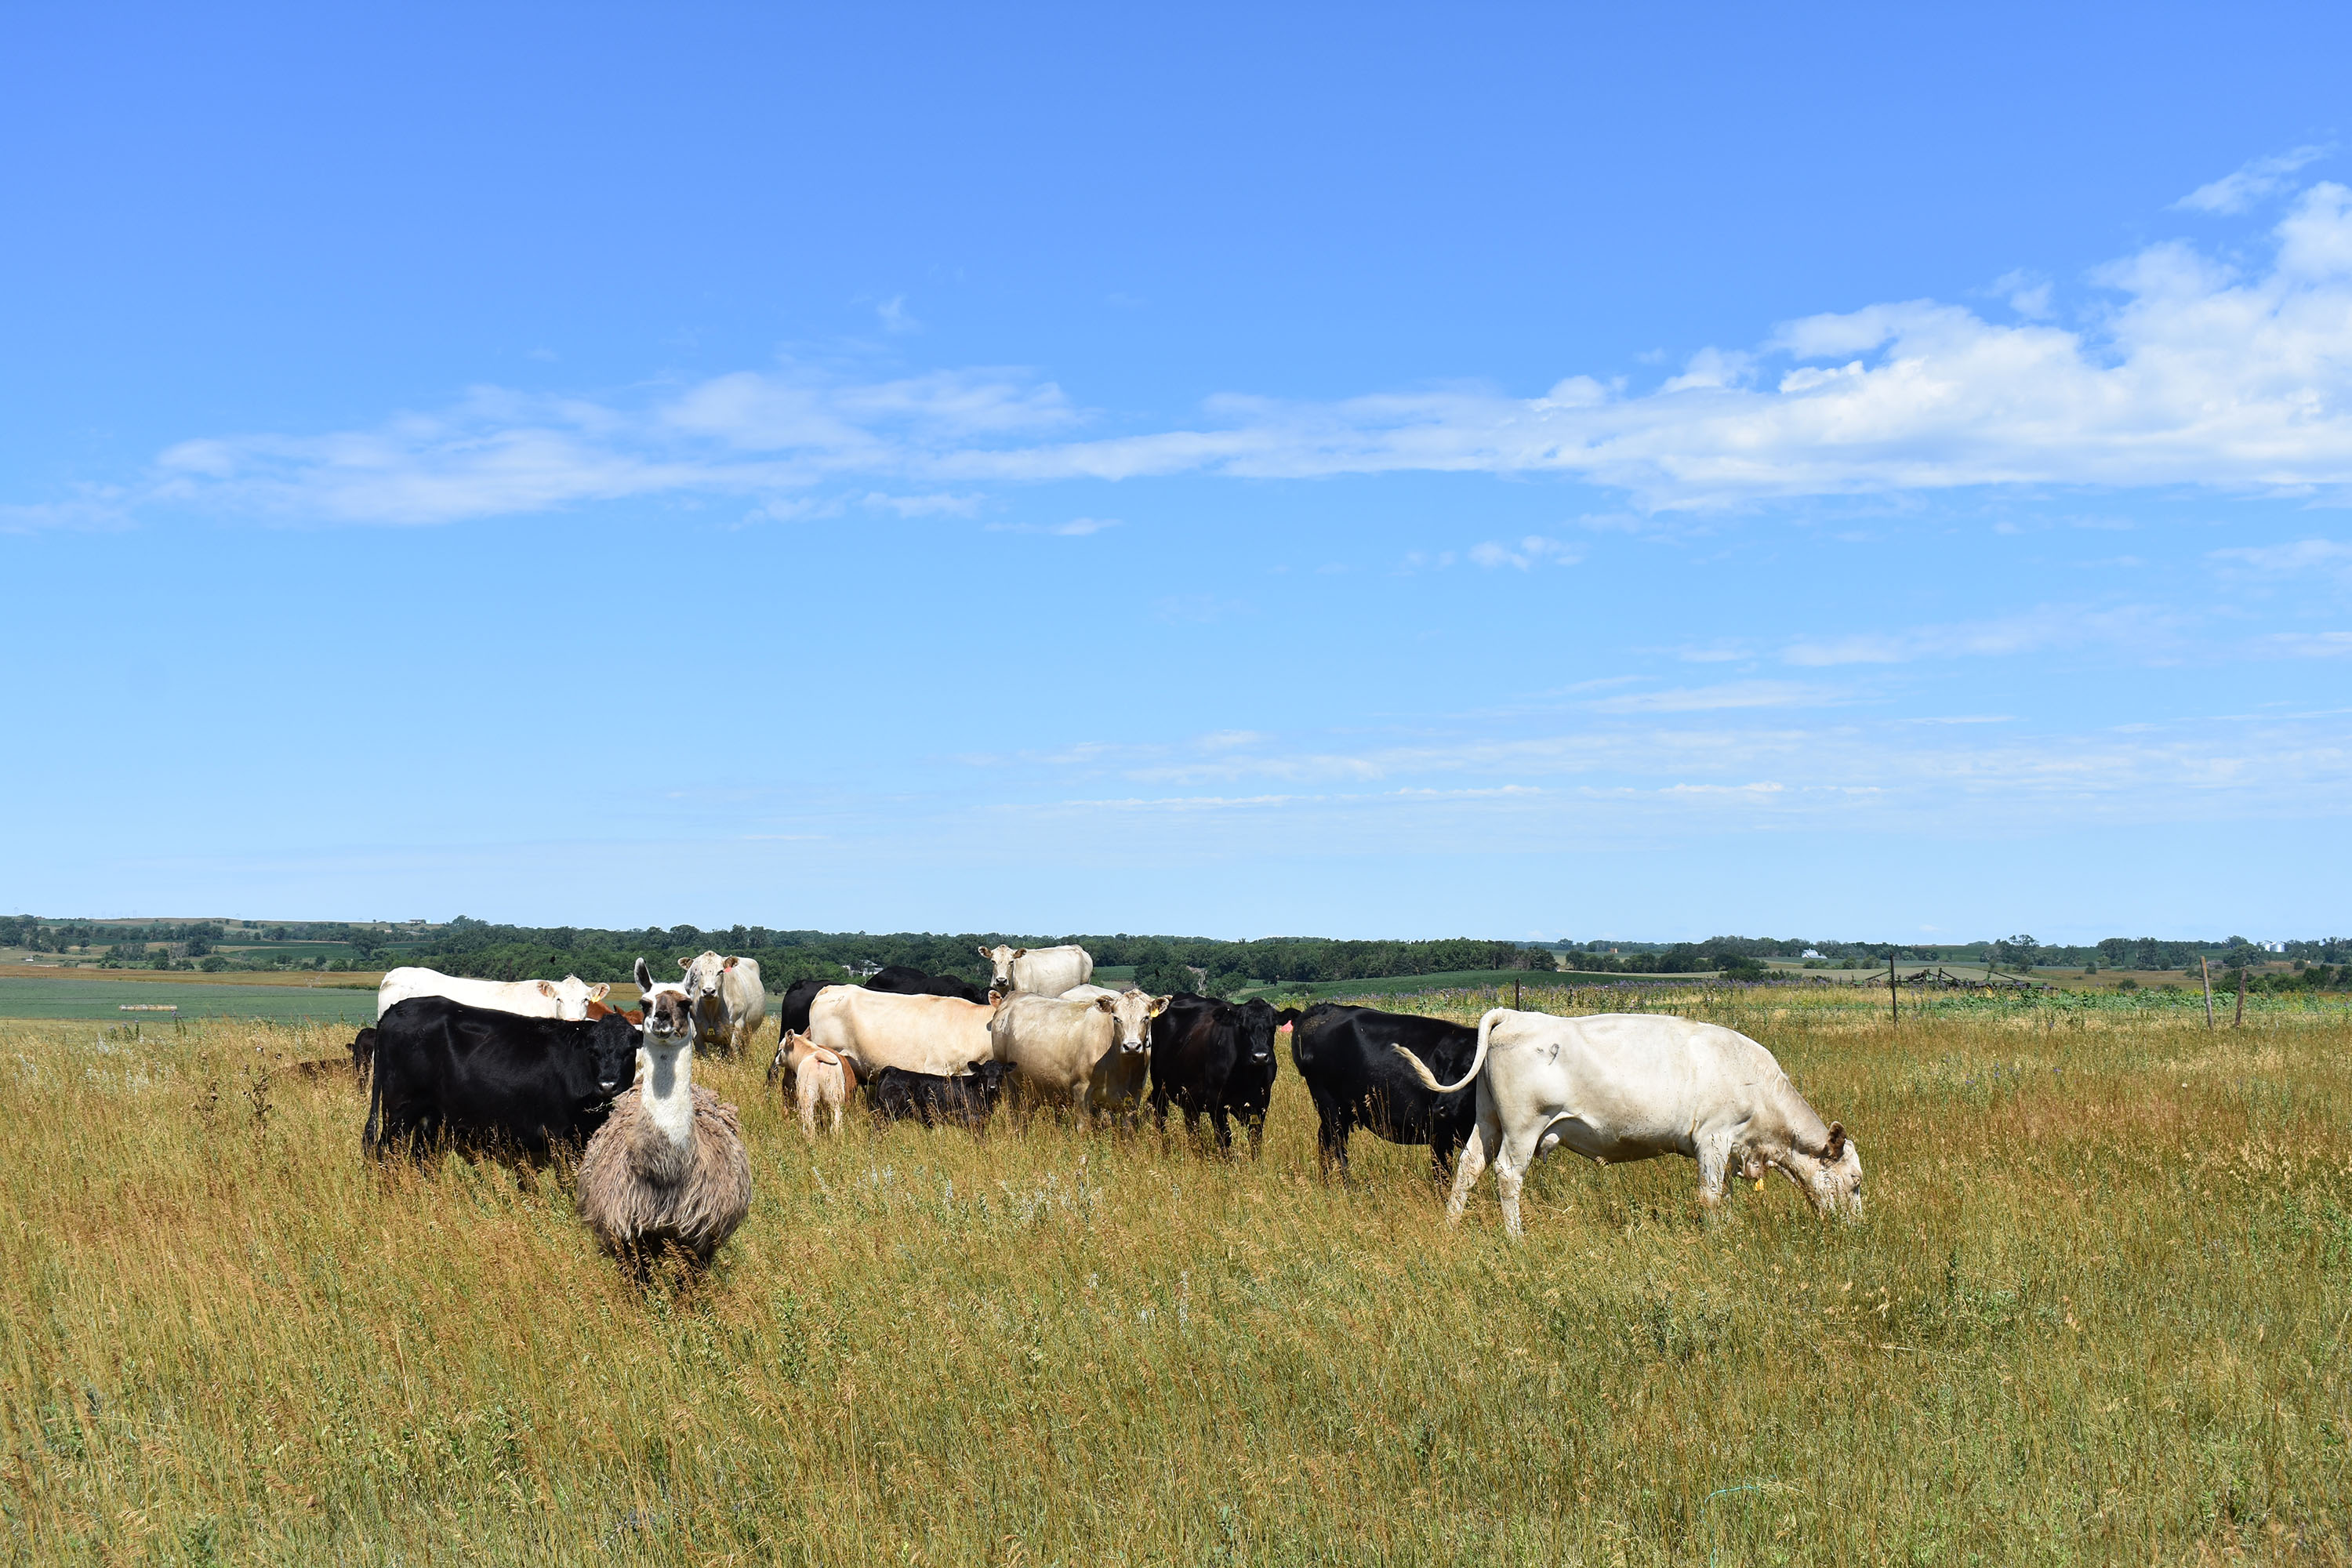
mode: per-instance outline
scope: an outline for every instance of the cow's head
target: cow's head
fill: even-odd
[[[983,1117],[992,1112],[1001,1097],[1004,1079],[1013,1069],[1013,1064],[998,1060],[984,1058],[969,1063],[968,1070],[971,1083],[979,1100],[979,1114]]]
[[[1832,1122],[1822,1146],[1817,1152],[1790,1148],[1782,1166],[1800,1187],[1818,1214],[1857,1218],[1863,1211],[1863,1169],[1858,1149],[1840,1123]]]
[[[1274,1064],[1276,1036],[1283,1020],[1271,1005],[1261,999],[1255,999],[1235,1010],[1239,1047],[1239,1061],[1263,1070]]]
[[[582,1021],[590,1018],[590,1004],[602,1002],[611,990],[608,984],[591,985],[572,974],[567,974],[561,983],[551,983],[542,980],[536,983],[541,994],[555,1001],[559,1020]]]
[[[982,947],[977,950],[981,956],[989,960],[992,967],[989,988],[1010,993],[1013,990],[1013,967],[1015,961],[1024,956],[1027,950],[1000,943],[993,947]]]
[[[1153,997],[1140,991],[1128,991],[1116,995],[1097,997],[1092,1004],[1098,1010],[1110,1016],[1116,1024],[1118,1048],[1126,1054],[1148,1050],[1150,1021],[1164,1011],[1171,998],[1164,996]]]
[[[596,1021],[587,1038],[597,1079],[597,1100],[606,1099],[628,1088],[634,1079],[640,1041],[638,1031],[615,1013]]]

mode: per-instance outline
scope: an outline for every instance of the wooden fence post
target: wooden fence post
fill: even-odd
[[[1899,994],[1897,987],[1894,952],[1890,949],[1888,977],[1890,998],[1890,1027],[1899,1030]]]
[[[2215,1028],[2210,977],[2210,964],[2206,958],[2200,954],[2200,973],[2203,988],[2205,1010],[2209,1030]]]
[[[1515,976],[1512,1008],[1516,1011],[1520,1009],[1521,1000],[1521,981]]]
[[[2233,1028],[2242,1026],[2247,984],[2247,967],[2242,962],[2238,972],[2238,983]]]

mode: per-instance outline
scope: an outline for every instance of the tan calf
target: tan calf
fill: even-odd
[[[782,1040],[783,1068],[799,1107],[804,1134],[813,1138],[816,1132],[819,1108],[830,1109],[832,1131],[839,1133],[845,1103],[856,1082],[855,1067],[838,1053],[815,1045],[806,1034],[786,1032]]]

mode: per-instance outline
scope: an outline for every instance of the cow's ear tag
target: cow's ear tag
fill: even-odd
[[[1764,1186],[1764,1180],[1760,1175],[1753,1179],[1755,1190],[1760,1192]]]

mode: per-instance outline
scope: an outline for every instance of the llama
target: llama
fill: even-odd
[[[856,1069],[850,1059],[813,1043],[805,1034],[786,1032],[782,1039],[784,1069],[793,1084],[804,1134],[813,1138],[816,1132],[819,1108],[830,1109],[832,1131],[840,1132],[845,1100],[857,1083]]]
[[[639,958],[635,977],[645,994],[640,1078],[635,1089],[617,1099],[609,1120],[591,1139],[577,1173],[576,1195],[582,1216],[605,1247],[625,1259],[639,1260],[669,1246],[703,1263],[733,1234],[748,1211],[751,1182],[736,1110],[691,1082],[696,1026],[692,1003],[678,986],[653,987],[646,962]]]

